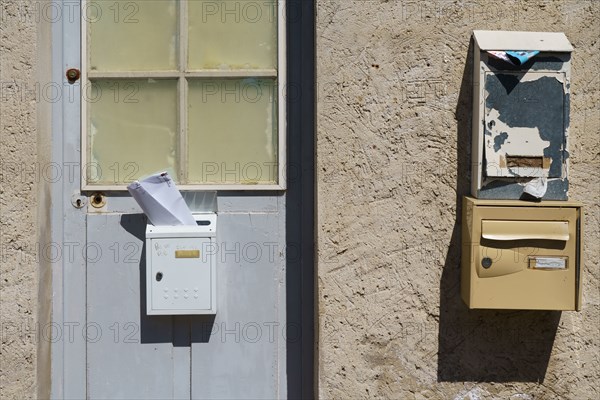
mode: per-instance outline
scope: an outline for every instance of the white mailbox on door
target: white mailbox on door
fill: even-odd
[[[216,314],[216,229],[217,217],[216,213],[194,214],[198,226],[161,226],[147,225],[146,232],[146,302],[148,315],[173,315]]]

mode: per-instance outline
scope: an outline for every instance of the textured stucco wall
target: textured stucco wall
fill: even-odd
[[[600,168],[599,55],[600,3],[596,1],[481,1],[317,0],[317,64],[318,88],[317,135],[318,207],[319,394],[321,398],[544,399],[590,399],[599,397],[600,367],[599,238]],[[583,308],[581,312],[536,312],[468,311],[461,301],[459,278],[460,242],[459,198],[469,192],[471,115],[472,104],[470,36],[473,29],[502,30],[564,31],[574,46],[571,94],[570,197],[585,203],[586,216]]]
[[[28,14],[25,2],[0,0],[0,162],[1,166],[0,195],[0,238],[1,252],[0,275],[0,316],[1,332],[0,373],[0,399],[22,399],[35,397],[36,346],[37,340],[36,328],[37,290],[36,213],[37,209],[36,192],[40,176],[37,167],[36,109],[40,99],[36,93],[37,72],[36,67],[36,20],[33,13]]]

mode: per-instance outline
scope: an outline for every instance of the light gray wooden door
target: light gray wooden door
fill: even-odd
[[[88,249],[85,253],[76,252],[75,257],[63,258],[52,272],[52,322],[65,329],[76,328],[75,340],[62,340],[52,344],[51,367],[51,393],[53,398],[92,399],[275,398],[295,397],[312,391],[312,194],[312,100],[308,89],[298,102],[290,105],[288,136],[296,146],[290,152],[301,175],[288,182],[288,191],[258,192],[218,192],[217,276],[218,306],[217,316],[146,316],[145,311],[145,277],[144,234],[147,220],[127,193],[105,192],[106,206],[96,210],[88,204],[92,192],[81,192],[79,172],[86,169],[80,162],[81,140],[81,87],[65,82],[65,68],[81,66],[80,19],[75,12],[75,18],[65,18],[52,25],[52,80],[65,83],[63,101],[52,104],[52,160],[74,171],[73,177],[51,184],[52,208],[50,214],[53,240],[67,248]],[[312,4],[293,0],[304,10],[293,22],[312,36]],[[290,74],[311,70],[302,67],[303,41],[293,44],[295,65]],[[312,82],[310,76],[307,81],[294,81],[296,89]],[[288,259],[291,231],[294,259]],[[310,67],[312,60],[304,57]],[[287,296],[291,289],[294,297]]]

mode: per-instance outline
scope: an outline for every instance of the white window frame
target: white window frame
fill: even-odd
[[[286,143],[287,129],[286,103],[284,93],[287,82],[286,53],[286,0],[277,0],[277,69],[228,70],[210,69],[194,72],[184,72],[187,68],[188,24],[188,0],[177,0],[179,25],[178,27],[179,43],[178,71],[110,72],[88,72],[88,23],[84,14],[87,9],[87,3],[94,3],[94,0],[81,0],[81,94],[81,166],[82,164],[81,185],[82,191],[125,191],[127,184],[92,184],[87,181],[88,159],[88,129],[90,116],[85,96],[87,85],[90,85],[90,78],[124,79],[165,78],[177,79],[179,101],[178,106],[178,129],[179,157],[177,161],[180,176],[185,176],[188,158],[187,145],[187,135],[188,91],[186,78],[237,78],[241,77],[276,78],[278,102],[277,109],[278,164],[277,183],[273,184],[186,184],[178,183],[178,188],[187,191],[214,190],[236,191],[245,190],[255,191],[266,190],[285,190],[287,186],[285,170],[287,147]]]

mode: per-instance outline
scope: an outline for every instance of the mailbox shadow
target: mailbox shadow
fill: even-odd
[[[544,380],[561,313],[557,311],[515,311],[493,310],[469,310],[462,300],[460,294],[461,223],[462,207],[462,197],[470,194],[470,172],[473,53],[473,45],[471,40],[467,54],[455,116],[457,124],[456,218],[441,277],[438,343],[438,360],[437,381],[442,382],[475,381],[480,382],[543,382]]]

